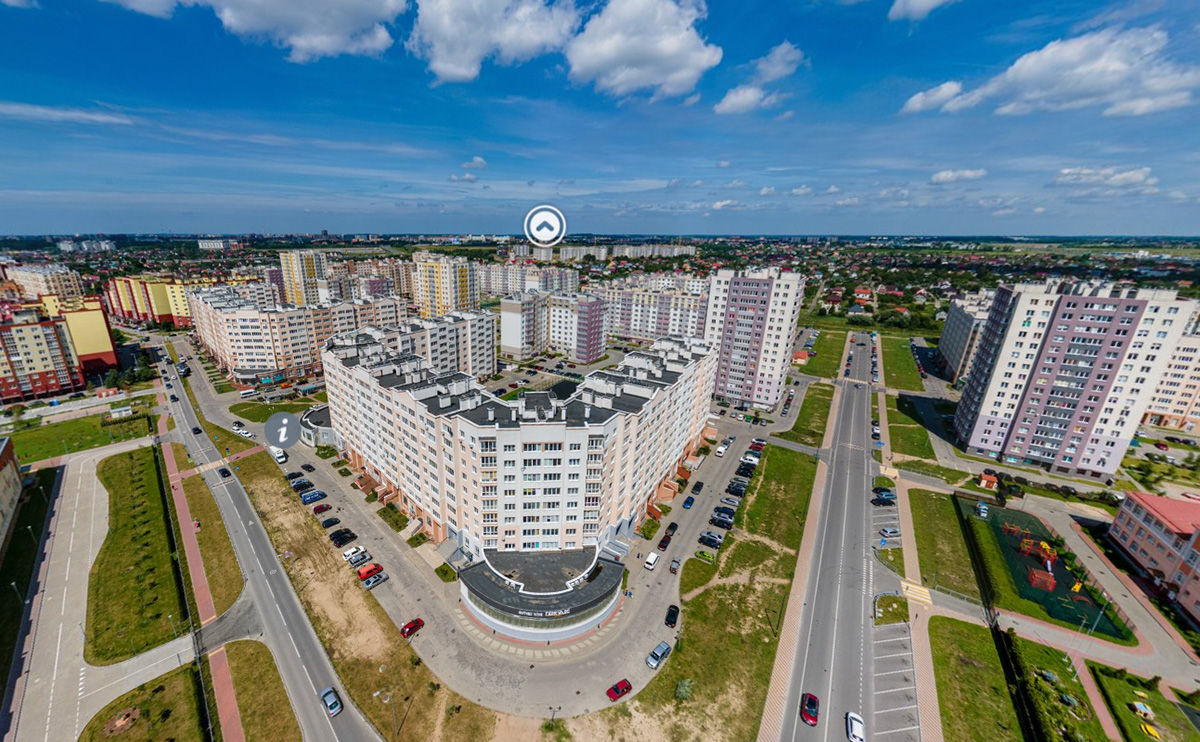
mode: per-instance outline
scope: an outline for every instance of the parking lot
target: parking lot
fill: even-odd
[[[875,709],[873,738],[892,742],[908,740],[916,742],[920,739],[917,694],[910,634],[907,622],[876,627],[873,632],[874,656],[874,685],[873,704]]]
[[[540,391],[549,389],[562,382],[579,383],[583,377],[592,371],[618,364],[624,359],[625,353],[610,347],[603,358],[591,364],[577,364],[564,357],[555,358],[543,355],[521,367],[510,360],[507,368],[500,372],[498,379],[482,382],[486,388],[499,396],[520,390],[531,390]]]

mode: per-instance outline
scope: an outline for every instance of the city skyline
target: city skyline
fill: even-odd
[[[526,209],[547,201],[565,210],[571,232],[709,234],[1088,234],[1183,235],[1200,233],[1200,136],[1195,132],[1195,91],[1200,88],[1200,2],[1026,2],[1002,8],[979,0],[895,0],[726,6],[690,0],[613,0],[588,6],[531,0],[478,3],[466,14],[452,1],[359,0],[325,16],[316,5],[235,0],[77,0],[66,5],[0,0],[0,154],[8,166],[0,177],[0,221],[9,233],[172,232],[518,232]]]

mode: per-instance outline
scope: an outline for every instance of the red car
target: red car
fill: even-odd
[[[760,452],[764,450],[765,446],[761,444],[755,444],[749,447],[751,451]]]
[[[1164,443],[1160,442],[1156,442],[1154,445],[1155,448],[1164,451],[1169,450],[1169,446]]]
[[[810,693],[806,693],[802,696],[801,707],[801,718],[803,722],[810,726],[814,727],[818,724],[819,703],[817,697]]]
[[[412,620],[403,626],[401,630],[402,637],[407,638],[412,636],[424,626],[423,620],[419,618]]]
[[[508,386],[513,389],[519,388],[517,387],[520,386],[516,383],[510,383]]]
[[[622,679],[607,690],[607,695],[610,701],[617,701],[632,690],[630,682],[626,679]]]
[[[570,368],[576,368],[576,365],[574,364],[567,364],[567,367]]]
[[[323,503],[317,505],[313,507],[313,511],[314,515],[318,515],[326,512],[332,509],[331,505]]]

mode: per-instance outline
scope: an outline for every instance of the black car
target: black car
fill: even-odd
[[[671,522],[665,530],[666,535],[673,536],[676,532],[678,528],[678,524],[675,522]]]
[[[180,400],[179,399],[176,395],[172,394],[169,398],[171,402],[177,402]]]
[[[871,504],[875,506],[881,507],[886,506],[893,506],[897,504],[897,502],[895,499],[887,498],[876,498],[871,500]]]
[[[712,525],[726,530],[730,530],[733,528],[734,524],[732,520],[713,515],[709,522]]]
[[[321,522],[321,526],[324,528],[330,528],[340,524],[340,519],[336,518],[329,518]]]
[[[228,478],[232,475],[227,468],[219,468],[219,473],[222,478]]]
[[[679,606],[673,604],[668,607],[665,619],[665,625],[672,628],[676,627],[677,622],[680,610]]]
[[[871,490],[873,494],[878,494],[891,491],[889,487],[875,487]]]
[[[348,535],[352,533],[351,529],[347,528],[343,528],[330,532],[328,535],[331,540],[343,536]]]
[[[698,543],[709,548],[716,549],[720,549],[722,543],[716,539],[707,536],[703,536],[698,539]]]
[[[288,481],[302,478],[303,474],[296,472],[290,472],[285,475],[285,477]]]
[[[200,435],[203,432],[201,428],[197,427],[193,427],[191,430],[192,434],[196,435]]]
[[[312,483],[306,479],[301,478],[293,480],[290,484],[293,489],[298,491],[297,487],[311,486]]]
[[[335,547],[340,548],[356,540],[357,536],[353,532],[332,539],[332,543]]]
[[[697,481],[693,486],[692,489],[693,494],[698,494],[702,492],[705,483]]]
[[[729,507],[722,506],[714,508],[714,517],[718,516],[722,516],[729,519],[733,518],[735,514],[735,510]]]
[[[735,475],[748,478],[752,476],[754,472],[754,467],[746,465],[741,465],[737,470]]]
[[[309,490],[313,489],[313,485],[307,481],[303,483],[298,483],[293,485],[293,489],[297,494],[301,494]]]
[[[306,472],[310,473],[315,472],[315,467],[310,464],[302,464],[300,468]]]

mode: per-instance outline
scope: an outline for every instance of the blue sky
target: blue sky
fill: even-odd
[[[1200,234],[1200,0],[859,0],[574,0],[0,0],[0,233],[163,232],[518,232],[526,209],[545,201],[562,208],[572,232],[948,234]]]

